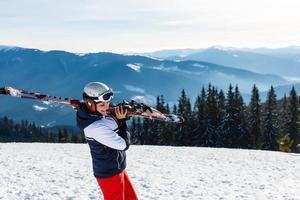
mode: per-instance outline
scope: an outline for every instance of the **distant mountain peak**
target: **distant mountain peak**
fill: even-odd
[[[214,45],[216,46],[212,46],[207,49],[213,49],[223,51],[233,51],[237,49],[233,47],[226,47],[218,45]]]
[[[0,45],[0,51],[4,51],[2,50],[6,51],[10,50],[14,50],[23,49],[20,47],[14,46]]]

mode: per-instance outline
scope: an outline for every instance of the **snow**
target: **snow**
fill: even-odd
[[[140,72],[141,64],[127,64],[126,66],[136,71],[136,72]]]
[[[166,72],[177,72],[190,75],[201,75],[204,73],[201,69],[201,71],[194,71],[184,70],[178,67],[179,66],[174,66],[166,67],[162,64],[158,66],[153,66],[152,69]],[[180,61],[179,61],[177,62],[182,62]],[[194,65],[193,63],[192,67]]]
[[[283,78],[285,79],[292,84],[297,83],[299,83],[300,81],[300,77],[296,77],[284,76]]]
[[[164,59],[158,57],[147,55],[143,55],[143,57],[145,57],[149,58],[153,60],[160,61],[164,61]],[[137,55],[138,55],[138,54],[137,53]]]
[[[137,102],[146,104],[147,105],[154,105],[156,98],[155,96],[148,94],[144,94],[146,95],[136,95],[131,97],[130,99],[131,99]]]
[[[51,106],[51,102],[47,101],[41,101],[43,104]]]
[[[207,66],[197,63],[192,64],[193,67],[203,68],[207,68]]]
[[[218,45],[217,45],[210,47],[210,48],[222,51],[232,51],[236,49],[237,48],[230,47],[226,47]]]
[[[144,200],[157,199],[167,200],[172,199],[186,199],[190,200],[203,199],[207,200],[214,199],[262,199],[286,199],[293,200],[300,199],[300,155],[277,152],[258,151],[250,150],[204,148],[188,147],[142,146],[131,146],[128,152],[128,164],[127,171],[136,189],[139,198]],[[11,200],[35,200],[64,199],[71,200],[94,199],[102,199],[102,195],[92,174],[91,160],[87,144],[60,144],[24,143],[0,143],[0,199]]]
[[[21,48],[20,47],[12,46],[10,46],[0,45],[0,51],[4,51],[5,52],[13,50],[17,50]]]
[[[75,53],[75,55],[82,57],[86,56],[88,53]]]
[[[36,105],[33,105],[34,110],[37,111],[41,111],[49,109],[48,108]]]

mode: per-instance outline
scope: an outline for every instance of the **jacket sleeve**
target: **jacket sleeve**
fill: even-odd
[[[84,134],[85,132],[86,139],[93,139],[104,145],[113,149],[120,150],[124,150],[128,149],[129,146],[126,140],[122,138],[119,134],[103,123],[102,123],[101,120],[97,121],[96,121],[84,129]]]
[[[119,136],[123,138],[125,140],[127,147],[125,150],[127,150],[129,147],[131,143],[130,138],[130,134],[127,130],[127,127],[126,120],[118,120],[118,124],[119,124],[117,132]]]

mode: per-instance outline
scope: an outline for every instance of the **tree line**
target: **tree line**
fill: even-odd
[[[240,93],[237,84],[234,88],[231,84],[226,93],[209,84],[207,88],[203,86],[200,93],[192,104],[190,99],[183,88],[177,103],[170,108],[163,95],[157,96],[155,108],[164,113],[181,114],[186,121],[182,124],[169,123],[141,118],[132,118],[129,123],[129,127],[133,144],[148,145],[162,145],[185,146],[238,148],[251,149],[278,150],[289,152],[299,152],[300,135],[298,115],[299,115],[299,98],[293,86],[288,96],[285,96],[278,101],[273,87],[271,86],[268,92],[266,101],[262,102],[260,98],[258,88],[254,85],[252,89],[250,103],[246,105]],[[66,128],[45,128],[38,126],[34,123],[30,123],[26,120],[17,123],[6,117],[0,118],[0,142],[48,142],[67,143],[65,142],[79,143],[86,142],[82,133],[70,130]]]
[[[138,118],[132,120],[131,132],[132,136],[132,142],[136,144],[163,145],[188,146],[215,147],[254,149],[275,150],[279,150],[287,152],[298,152],[300,140],[298,115],[299,99],[293,86],[288,97],[285,95],[283,99],[277,100],[274,88],[271,86],[268,92],[266,102],[261,102],[258,88],[254,85],[252,89],[250,103],[246,106],[237,86],[230,85],[226,94],[210,84],[207,88],[202,87],[201,93],[197,96],[193,106],[184,89],[182,91],[177,104],[173,106],[172,111],[173,115],[179,113],[184,117],[185,121],[182,125],[154,121]],[[156,108],[165,113],[170,113],[170,107],[165,101],[163,95],[157,97],[156,104]]]
[[[23,120],[19,123],[15,122],[11,119],[9,119],[5,116],[6,117],[0,118],[0,142],[38,142],[61,143],[65,143],[69,142],[76,143],[81,143],[85,141],[83,135],[79,133],[74,133],[66,128],[46,128],[39,126],[34,123],[30,123],[26,120]]]

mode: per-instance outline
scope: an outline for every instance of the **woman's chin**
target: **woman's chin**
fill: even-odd
[[[108,115],[107,114],[107,112],[105,111],[100,111],[100,113],[104,116]]]

